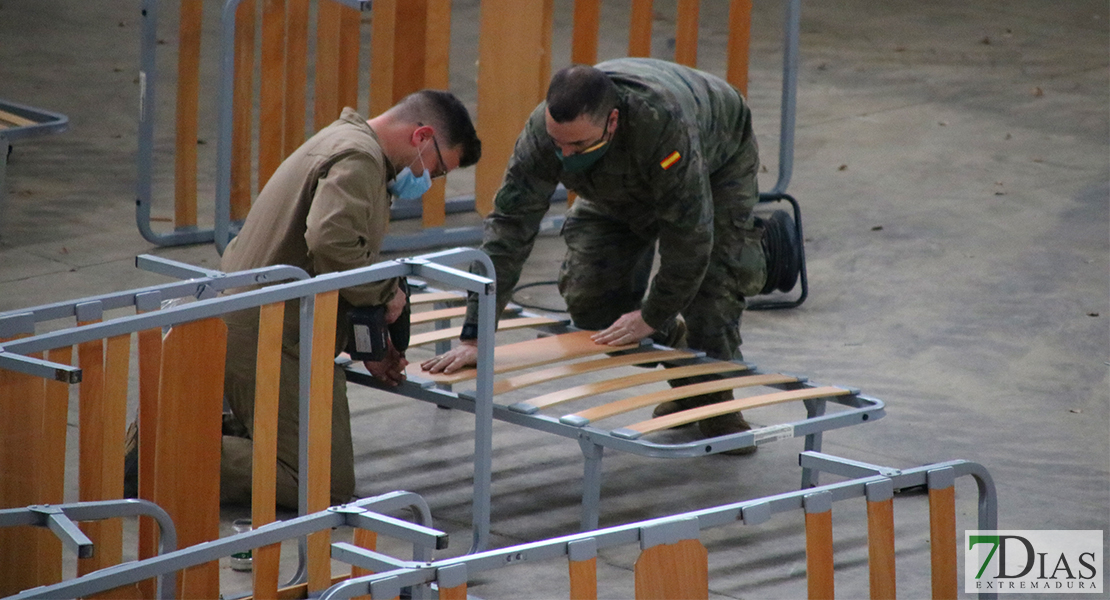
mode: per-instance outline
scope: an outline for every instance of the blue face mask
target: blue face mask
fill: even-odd
[[[415,176],[410,167],[406,166],[387,187],[388,191],[395,196],[404,200],[410,200],[419,198],[431,188],[432,184],[432,180],[429,171],[425,168],[421,177]]]

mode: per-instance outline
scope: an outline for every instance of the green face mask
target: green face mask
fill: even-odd
[[[561,149],[556,148],[555,151],[565,170],[569,172],[580,172],[592,166],[606,153],[610,146],[610,140],[605,140],[582,152],[573,154],[568,156],[563,155]]]

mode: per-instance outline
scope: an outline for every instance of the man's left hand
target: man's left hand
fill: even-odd
[[[608,328],[592,335],[591,339],[598,344],[617,346],[634,344],[654,333],[654,329],[643,320],[641,311],[637,310],[621,316]]]

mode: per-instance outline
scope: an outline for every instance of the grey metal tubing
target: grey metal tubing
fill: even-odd
[[[567,556],[578,541],[589,540],[599,549],[638,542],[643,545],[646,537],[664,536],[663,542],[670,543],[687,537],[669,538],[691,534],[688,522],[693,519],[698,530],[741,521],[750,526],[767,521],[774,514],[805,509],[807,498],[832,503],[867,496],[869,484],[888,484],[895,490],[924,484],[931,469],[951,468],[956,476],[970,475],[980,482],[979,523],[982,528],[997,521],[997,512],[993,486],[985,468],[978,464],[960,460],[907,469],[894,476],[875,475],[767,497],[692,511],[676,515],[524,544],[427,563],[388,561],[400,567],[392,570],[342,582],[331,587],[321,596],[321,600],[335,600],[374,593],[376,584],[383,582],[389,584],[378,589],[383,590],[436,582],[440,570],[456,565],[465,565],[468,575],[521,562],[531,562]],[[980,594],[981,599],[991,594]]]
[[[221,273],[188,281],[164,284],[118,293],[107,294],[0,313],[0,338],[9,338],[18,335],[35,333],[35,323],[64,318],[76,318],[80,320],[99,320],[104,310],[134,306],[139,310],[151,311],[159,308],[161,300],[191,296],[208,299],[218,292],[237,287],[270,283],[292,279],[303,280],[308,278],[308,274],[296,267],[282,265],[249,270],[225,275]],[[64,365],[12,352],[12,342],[0,345],[0,367],[70,384],[81,382],[80,368],[70,365]]]
[[[136,268],[163,275],[180,279],[188,279],[200,277],[213,277],[225,275],[224,272],[214,269],[209,269],[153,255],[144,254],[136,256],[135,263]]]
[[[165,246],[201,243],[213,241],[213,229],[201,230],[194,226],[180,227],[167,234],[155,233],[151,227],[150,215],[152,199],[152,183],[154,123],[156,100],[157,66],[156,58],[157,40],[158,0],[141,0],[140,7],[142,25],[140,37],[139,109],[136,191],[136,222],[141,235],[149,242]]]
[[[286,265],[279,265],[241,271],[228,274],[218,271],[197,268],[188,281],[168,283],[125,291],[82,298],[4,312],[0,312],[0,337],[11,337],[17,335],[33,333],[35,323],[57,319],[78,317],[78,306],[100,303],[101,310],[109,310],[144,304],[156,309],[160,300],[191,296],[197,297],[204,295],[206,287],[217,293],[231,288],[272,283],[287,280],[306,280],[310,276],[302,269]],[[185,268],[190,265],[147,255],[136,256],[136,266],[148,271],[179,278],[189,273]],[[152,296],[153,292],[160,296],[156,301]]]
[[[0,109],[28,119],[35,122],[29,125],[0,129],[0,139],[5,139],[9,141],[51,133],[64,132],[68,127],[69,121],[67,115],[6,100],[0,100]],[[5,154],[0,157],[0,162],[6,162],[7,157],[5,148]]]
[[[776,184],[768,194],[773,195],[784,194],[792,177],[797,97],[797,81],[799,65],[799,48],[801,0],[787,0],[786,5],[784,40],[782,95],[780,114],[780,134],[778,178]]]
[[[414,547],[424,546],[445,547],[447,534],[419,524],[408,524],[393,518],[366,512],[371,508],[382,510],[409,507],[420,520],[429,517],[426,501],[410,492],[393,492],[382,496],[362,499],[353,503],[284,521],[275,521],[244,533],[178,550],[173,550],[176,540],[171,519],[162,509],[146,501],[130,500],[78,503],[75,508],[66,510],[67,515],[76,520],[93,520],[125,516],[147,515],[157,518],[163,532],[159,556],[109,567],[81,577],[60,583],[31,589],[9,597],[9,600],[39,598],[65,598],[82,597],[154,577],[162,578],[157,597],[169,599],[174,597],[174,572],[234,554],[316,532],[343,526],[364,527],[374,524],[373,530],[414,543]],[[140,505],[128,512],[118,510],[131,505]],[[35,524],[20,522],[11,524]]]
[[[419,274],[414,266],[397,261],[387,261],[353,270],[322,275],[306,280],[244,292],[233,295],[216,297],[158,311],[123,317],[104,322],[42,334],[9,342],[3,346],[3,351],[27,354],[73,344],[208,318],[230,312],[314,295],[320,293],[384,279]],[[469,286],[470,291],[483,291],[488,279],[457,271],[448,274],[453,282],[461,287]],[[56,365],[61,369],[67,365]]]
[[[94,549],[90,540],[74,525],[73,521],[89,521],[138,516],[147,516],[156,520],[160,530],[158,554],[164,555],[175,550],[177,542],[174,523],[166,511],[154,503],[139,499],[114,500],[82,502],[51,505],[34,505],[24,508],[0,510],[0,527],[23,525],[49,528],[69,547],[76,551],[79,558],[92,557]],[[87,591],[79,585],[72,595],[56,593],[55,588],[71,584],[74,580],[51,586],[42,586],[25,591],[9,598],[39,598],[78,597],[126,584],[122,583]],[[153,574],[134,581],[159,576],[157,594],[159,598],[173,598],[176,580],[171,572]],[[114,573],[125,564],[97,571],[94,575],[105,573],[111,582]]]

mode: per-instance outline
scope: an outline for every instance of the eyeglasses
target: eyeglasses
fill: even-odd
[[[431,174],[431,179],[437,179],[443,177],[447,174],[447,167],[442,155],[435,136],[433,134],[432,138],[434,149],[435,149],[438,161],[438,166],[436,171]]]

